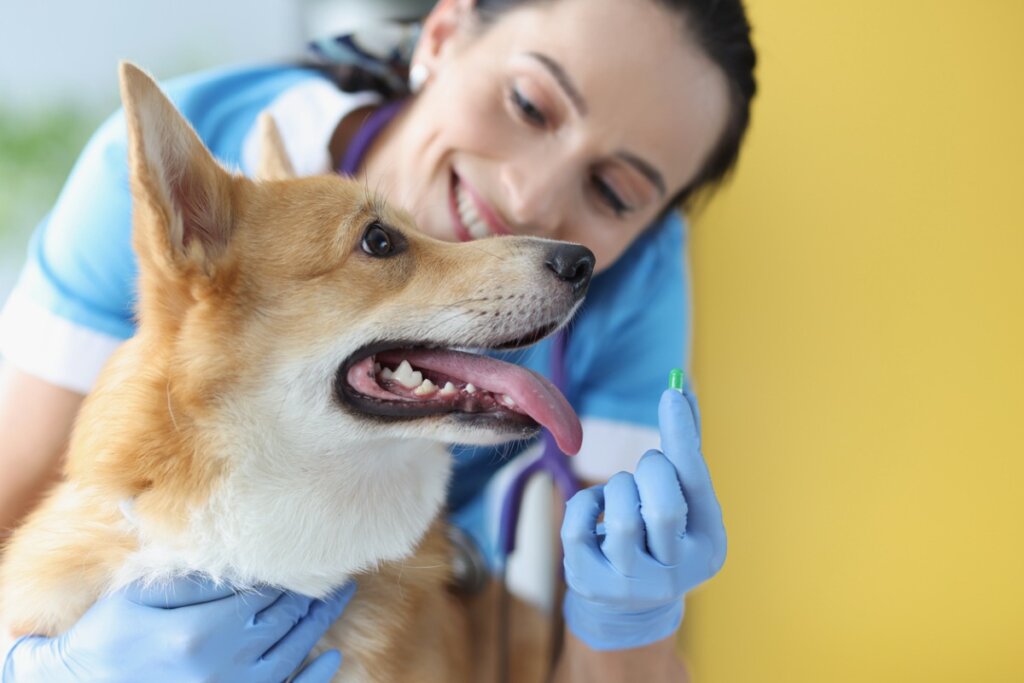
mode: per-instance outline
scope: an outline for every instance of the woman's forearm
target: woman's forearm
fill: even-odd
[[[83,399],[81,395],[52,385],[8,366],[0,369],[0,469],[4,474],[0,479],[0,542],[8,535],[58,477],[63,455],[75,416]]]
[[[670,637],[644,647],[618,651],[594,651],[578,639],[566,627],[564,637],[564,645],[555,670],[554,683],[631,683],[637,681],[648,683],[686,683],[691,679],[676,651],[676,637]]]

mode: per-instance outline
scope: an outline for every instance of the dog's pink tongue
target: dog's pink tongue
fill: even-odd
[[[494,394],[505,394],[513,399],[518,410],[525,413],[550,431],[562,451],[571,455],[578,453],[582,443],[582,428],[578,417],[561,392],[545,378],[534,372],[509,363],[479,355],[446,350],[409,350],[401,353],[414,367],[428,369],[467,382]]]

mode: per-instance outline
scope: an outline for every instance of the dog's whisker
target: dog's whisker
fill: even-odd
[[[470,319],[474,319],[479,316],[480,311],[467,310],[458,306],[445,306],[437,313],[429,317],[424,323],[429,326],[430,331],[433,331],[438,325],[446,323],[461,316],[466,316]]]
[[[383,183],[383,175],[377,177],[376,187],[374,189],[373,193],[375,198],[376,198],[380,201],[382,206],[387,202],[387,198],[386,193],[382,191],[381,187]]]
[[[427,329],[428,334],[434,332],[434,330],[448,322],[459,317],[460,316],[465,315],[468,321],[472,321],[487,316],[487,312],[483,311],[455,311],[450,315],[439,320],[429,321],[433,323],[433,325]]]
[[[501,262],[505,262],[506,258],[499,254],[493,252],[486,248],[485,242],[488,240],[486,239],[473,240],[472,244],[477,248],[478,253],[488,256]]]
[[[166,399],[168,411],[173,425],[175,429],[175,431],[180,432],[180,428],[176,420],[172,404],[171,395],[170,379],[167,380],[166,387]]]
[[[404,599],[405,597],[403,582],[404,571],[406,566],[403,564],[398,567],[398,572],[397,587],[402,598]]]
[[[387,203],[383,194],[380,190],[380,178],[378,178],[377,187],[371,191],[369,186],[368,179],[364,174],[362,181],[363,200],[366,207],[368,207],[373,214],[378,217],[382,217],[385,212],[385,207]]]
[[[471,297],[452,302],[440,304],[425,304],[424,307],[431,307],[445,309],[467,304],[470,303],[477,303],[481,302],[492,301],[494,297],[486,296],[480,296],[478,297]]]
[[[468,321],[473,321],[487,316],[487,311],[461,310],[442,311],[447,314],[443,318],[441,314],[431,317],[433,319],[426,321],[433,326],[431,331],[439,325],[446,323],[461,316],[465,316]]]

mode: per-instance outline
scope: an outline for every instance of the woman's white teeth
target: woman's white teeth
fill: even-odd
[[[456,185],[456,194],[457,202],[460,218],[473,238],[478,239],[490,236],[492,232],[485,222],[480,218],[475,205],[472,200],[460,185]]]
[[[457,388],[449,381],[441,388],[440,393],[441,396],[451,396],[457,393]]]
[[[414,394],[418,396],[426,396],[435,393],[438,389],[435,384],[428,379],[423,379],[422,383],[414,390]]]

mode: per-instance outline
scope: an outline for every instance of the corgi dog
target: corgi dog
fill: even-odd
[[[242,590],[264,584],[321,598],[352,579],[360,589],[320,645],[339,648],[345,658],[337,682],[475,681],[466,611],[449,590],[449,549],[441,513],[451,469],[448,443],[489,444],[532,437],[546,426],[566,453],[578,452],[582,438],[579,420],[560,392],[537,374],[463,349],[513,349],[533,343],[566,323],[583,300],[595,260],[585,247],[521,236],[451,244],[419,234],[410,215],[373,196],[360,183],[337,176],[293,178],[279,138],[267,127],[262,179],[250,179],[221,168],[152,78],[126,62],[119,69],[128,134],[134,241],[139,264],[138,332],[115,353],[82,408],[69,447],[64,478],[11,538],[0,565],[0,622],[8,637],[65,632],[101,596],[130,584],[198,572]]]

